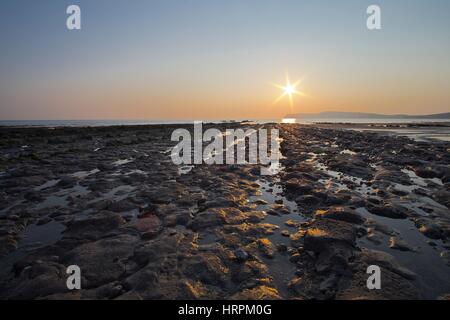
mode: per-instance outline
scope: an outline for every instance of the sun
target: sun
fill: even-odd
[[[293,95],[304,96],[306,96],[306,94],[298,90],[297,89],[297,88],[303,80],[299,80],[294,83],[291,83],[288,76],[286,78],[286,85],[272,84],[276,87],[282,90],[283,92],[275,101],[274,103],[277,103],[285,97],[288,97],[291,109],[292,110],[294,103]]]
[[[292,96],[290,95],[294,94],[295,90],[295,87],[290,85],[286,85],[288,86],[284,87],[284,94]]]

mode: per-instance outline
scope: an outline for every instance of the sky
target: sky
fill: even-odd
[[[341,0],[135,0],[131,1],[121,0],[1,0],[0,8],[0,120],[63,119],[136,119],[159,120],[200,119],[276,119],[290,113],[310,113],[329,111],[424,114],[450,112],[450,0]],[[272,84],[285,84],[287,73],[292,83],[303,79],[296,89],[306,96],[295,96],[292,106],[286,97],[274,103],[283,92]],[[81,30],[67,30],[66,25],[66,9],[71,3],[81,7]],[[371,31],[366,28],[367,7],[372,4],[380,5],[382,29]]]

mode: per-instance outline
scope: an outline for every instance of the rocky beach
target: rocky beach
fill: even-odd
[[[245,123],[204,124],[205,128],[279,129],[282,156],[280,173],[273,176],[261,176],[258,165],[211,165],[177,166],[171,161],[171,133],[181,125],[142,125],[138,126],[31,128],[0,127],[0,299],[450,299],[450,142],[434,140],[417,141],[408,137],[330,125],[266,124]],[[82,290],[68,291],[66,267],[76,265],[81,268]],[[381,290],[369,290],[366,285],[369,265],[381,267]]]

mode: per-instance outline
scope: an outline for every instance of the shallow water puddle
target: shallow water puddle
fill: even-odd
[[[368,185],[366,180],[340,172],[331,170],[324,164],[317,162],[314,166],[332,178],[328,179],[320,179],[319,182],[323,184],[327,189],[331,189],[336,191],[343,190],[350,190],[354,191],[358,193],[362,196],[366,196],[374,193],[374,188]],[[348,184],[354,186],[354,188],[349,188]]]
[[[128,176],[134,174],[136,174],[147,175],[148,173],[142,170],[138,169],[133,169],[135,170],[124,171],[126,170],[120,170],[111,174],[111,176]]]
[[[340,154],[354,155],[358,154],[357,153],[348,149],[344,149],[346,150],[341,151]]]
[[[113,162],[112,165],[116,166],[120,166],[134,161],[135,160],[131,158],[129,159],[121,159]]]
[[[68,198],[69,196],[73,197],[77,197],[85,195],[90,192],[87,187],[79,185],[75,185],[74,187],[68,189],[64,189],[56,193],[50,195],[46,197],[44,201],[40,202],[36,207],[37,210],[48,208],[61,207],[65,207],[69,204]]]
[[[56,221],[52,221],[48,223],[40,226],[35,224],[28,226],[22,234],[18,245],[18,249],[28,250],[32,249],[32,250],[56,243],[61,237],[65,227],[62,223]]]
[[[170,154],[172,153],[173,147],[171,147],[163,151],[159,151],[160,153],[165,155]]]
[[[415,129],[403,128],[346,128],[343,130],[351,130],[359,132],[373,132],[384,133],[390,135],[395,135],[404,136],[414,140],[418,142],[428,142],[431,140],[450,141],[450,130],[446,128],[419,128]]]
[[[248,199],[250,203],[256,203],[256,210],[275,213],[278,206],[283,205],[287,212],[275,214],[268,214],[264,221],[265,223],[269,223],[279,227],[273,234],[266,237],[273,243],[274,255],[273,259],[261,255],[261,258],[267,266],[277,288],[281,296],[288,296],[288,290],[287,285],[294,276],[296,269],[295,265],[289,261],[289,255],[284,252],[279,252],[277,249],[278,246],[290,246],[290,241],[288,236],[283,236],[281,233],[282,230],[287,230],[291,233],[296,233],[296,228],[288,227],[285,223],[289,220],[293,220],[298,222],[302,222],[308,219],[300,214],[296,203],[287,199],[283,196],[282,186],[281,186],[277,177],[273,183],[265,180],[259,180],[255,181],[259,184],[259,191],[257,196],[252,196]],[[263,204],[264,201],[268,204]]]
[[[48,223],[40,226],[34,224],[27,226],[23,232],[22,232],[19,240],[17,249],[13,251],[6,256],[0,259],[0,272],[5,272],[11,269],[14,264],[29,253],[31,251],[54,244],[62,238],[62,233],[65,229],[65,226],[61,223],[56,221],[52,221]]]
[[[387,226],[394,230],[398,237],[404,240],[414,251],[400,251],[389,247],[389,236],[382,233],[376,233],[380,237],[381,243],[377,244],[364,237],[357,240],[358,245],[372,249],[386,252],[394,256],[401,265],[409,269],[417,274],[416,284],[423,289],[427,299],[434,299],[440,295],[450,291],[450,268],[446,265],[444,260],[439,256],[440,252],[445,250],[442,240],[433,240],[434,247],[429,244],[431,240],[420,233],[412,221],[408,219],[392,219],[372,214],[364,208],[359,208],[355,210],[365,218],[375,220],[378,224]]]
[[[136,187],[134,187],[130,185],[123,185],[116,187],[111,190],[108,192],[104,193],[100,196],[96,197],[95,199],[88,202],[90,204],[99,202],[103,200],[110,200],[119,201],[123,200],[127,198],[131,195],[132,192],[136,190]]]
[[[41,225],[34,224],[27,226],[21,234],[17,250],[13,251],[5,261],[12,262],[25,255],[26,252],[30,251],[53,244],[60,240],[65,227],[62,223],[55,220],[53,220],[45,224]],[[39,203],[36,207],[37,210],[47,208],[63,208],[69,206],[69,202],[68,197],[75,197],[85,195],[91,192],[85,187],[77,185],[69,189],[64,189],[47,197],[43,202]],[[89,203],[100,201],[106,199],[117,201],[127,198],[136,188],[129,185],[123,185],[113,189],[92,201]],[[94,209],[87,209],[73,216],[74,219],[81,219],[94,212]],[[128,216],[133,220],[137,215],[139,210],[135,209],[130,211],[122,212],[123,216]]]
[[[419,232],[413,221],[409,219],[392,219],[371,214],[364,208],[356,209],[363,217],[371,219],[394,230],[397,237],[407,243],[411,250],[405,251],[390,248],[390,236],[379,232],[375,232],[381,243],[371,241],[366,237],[358,239],[358,244],[363,247],[386,252],[394,256],[401,265],[411,270],[417,274],[416,283],[427,296],[423,298],[435,299],[439,295],[450,292],[450,268],[440,256],[440,252],[447,250],[444,243],[440,240],[431,240]],[[441,179],[424,179],[419,177],[412,171],[404,169],[400,170],[409,176],[412,184],[406,185],[395,183],[391,184],[393,189],[406,193],[406,195],[390,202],[404,207],[420,216],[431,216],[423,209],[428,208],[435,212],[439,210],[449,210],[429,197],[417,195],[414,191],[420,188],[428,190],[430,181],[438,185],[442,185]],[[327,174],[332,178],[318,180],[334,191],[344,188],[348,188],[344,181],[354,182],[357,186],[352,191],[364,196],[373,192],[373,188],[367,185],[366,181],[360,178],[350,176],[346,174],[328,169],[326,165],[316,162],[316,167]]]
[[[193,165],[189,165],[187,166],[182,166],[178,168],[178,174],[180,175],[184,175],[190,172],[194,167]]]
[[[83,179],[89,176],[97,173],[101,171],[98,169],[93,169],[95,170],[87,171],[80,171],[70,174],[69,175],[69,176],[81,179]]]
[[[56,185],[60,180],[61,179],[53,179],[46,182],[40,186],[37,187],[33,190],[40,191],[49,188],[50,188]]]
[[[250,136],[253,132],[257,132],[260,127],[254,129],[247,127],[240,128],[245,132],[244,137],[239,139],[235,138],[232,142],[228,143],[225,139],[225,147],[220,150],[216,150],[204,156],[203,162],[207,162],[217,156],[224,157],[228,154],[228,150],[235,147],[240,148],[238,146],[240,142],[244,142],[246,138]],[[190,172],[194,167],[194,165],[183,165],[178,167],[178,175],[184,175]],[[216,137],[225,137],[231,135],[232,132],[226,131],[218,134]],[[161,151],[162,154],[168,154],[172,152],[173,148],[169,148],[169,149],[165,151]],[[269,172],[279,168],[270,167],[266,168]],[[205,142],[202,140],[196,140],[203,143]],[[277,140],[282,142],[282,139]]]
[[[427,179],[417,176],[413,171],[406,169],[402,169],[401,171],[406,174],[407,174],[411,181],[418,186],[427,187],[430,181],[438,185],[442,186],[443,184],[442,180],[438,178]]]

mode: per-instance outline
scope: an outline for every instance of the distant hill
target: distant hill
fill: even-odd
[[[403,114],[391,115],[371,113],[347,112],[320,112],[322,113],[289,114],[285,116],[285,118],[306,119],[450,119],[450,112],[446,113],[433,114],[425,115],[409,115]]]

